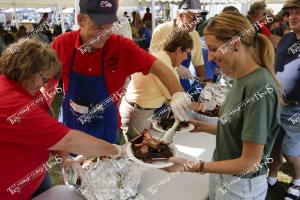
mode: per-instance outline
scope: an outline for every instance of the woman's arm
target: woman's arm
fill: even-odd
[[[243,148],[241,157],[236,159],[228,160],[224,161],[214,162],[205,163],[204,166],[203,171],[209,173],[230,174],[238,175],[239,174],[249,170],[250,168],[254,168],[256,170],[251,172],[253,173],[256,172],[259,167],[258,165],[260,162],[262,158],[264,146],[263,144],[257,144],[250,142],[243,142]]]
[[[82,155],[98,156],[111,155],[117,155],[119,152],[117,147],[103,140],[94,137],[77,130],[70,130],[60,141],[51,147],[50,146],[49,150],[58,151],[64,151]]]
[[[209,173],[226,174],[231,174],[238,175],[242,173],[254,173],[260,169],[260,165],[259,165],[262,158],[264,146],[263,144],[257,144],[250,142],[243,142],[243,148],[241,157],[240,157],[236,159],[214,162],[206,162],[204,163],[203,172]],[[166,169],[168,171],[175,171],[175,169],[178,169],[178,165],[183,166],[181,165],[186,165],[189,163],[190,169],[189,167],[189,171],[194,172],[198,172],[200,167],[200,163],[192,163],[186,160],[180,159],[176,160],[176,158],[171,160],[176,163],[175,165],[171,167]]]
[[[194,132],[204,132],[209,133],[213,135],[216,135],[217,131],[217,127],[214,125],[204,122],[196,120],[192,120],[188,121],[190,122],[196,127],[191,131]]]

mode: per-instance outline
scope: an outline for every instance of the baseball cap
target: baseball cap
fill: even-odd
[[[182,0],[180,4],[179,5],[179,10],[183,11],[187,11],[198,14],[207,15],[208,13],[209,12],[201,9],[201,5],[199,0]]]
[[[116,16],[117,8],[116,1],[114,0],[80,0],[79,5],[80,9],[80,13],[84,14],[88,14],[89,16],[96,25],[100,25],[110,23],[117,21],[117,14]]]
[[[285,2],[283,8],[283,9],[296,8],[300,8],[300,0],[288,0],[286,1]]]

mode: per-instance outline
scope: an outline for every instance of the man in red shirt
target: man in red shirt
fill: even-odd
[[[88,123],[83,123],[78,119],[84,115],[89,115],[94,108],[115,92],[122,88],[127,77],[135,72],[152,73],[158,77],[164,84],[172,95],[171,107],[176,117],[181,121],[188,120],[186,113],[189,109],[191,103],[186,93],[184,93],[182,88],[169,68],[160,61],[136,45],[133,41],[118,35],[111,34],[111,30],[113,23],[117,21],[116,11],[118,6],[116,0],[80,0],[80,12],[78,19],[80,30],[72,32],[66,33],[56,38],[52,45],[57,52],[63,66],[63,83],[65,96],[61,110],[60,121],[70,128],[79,130],[112,143],[118,143],[118,111],[115,101],[112,106],[107,106],[100,111],[93,113],[88,120]]]

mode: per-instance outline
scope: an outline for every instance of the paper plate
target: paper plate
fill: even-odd
[[[189,122],[189,126],[187,127],[183,127],[178,131],[176,131],[176,133],[180,133],[192,131],[194,129],[194,125],[190,123]],[[163,133],[167,131],[168,130],[164,130],[161,126],[158,125],[158,121],[156,121],[152,123],[154,129],[158,131]]]
[[[152,163],[146,163],[139,159],[135,157],[132,151],[132,147],[131,149],[132,143],[129,143],[126,148],[126,152],[129,159],[143,166],[156,169],[169,167],[173,165],[174,165],[174,163],[167,161],[156,161]],[[174,148],[171,147],[171,152],[172,150],[174,157],[175,155],[175,153]]]

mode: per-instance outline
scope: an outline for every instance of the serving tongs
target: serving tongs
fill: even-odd
[[[172,127],[165,132],[164,133],[159,139],[159,141],[162,141],[169,144],[173,143],[173,140],[176,133],[176,130],[179,125],[180,121],[179,122],[176,118],[175,121],[175,122]]]

